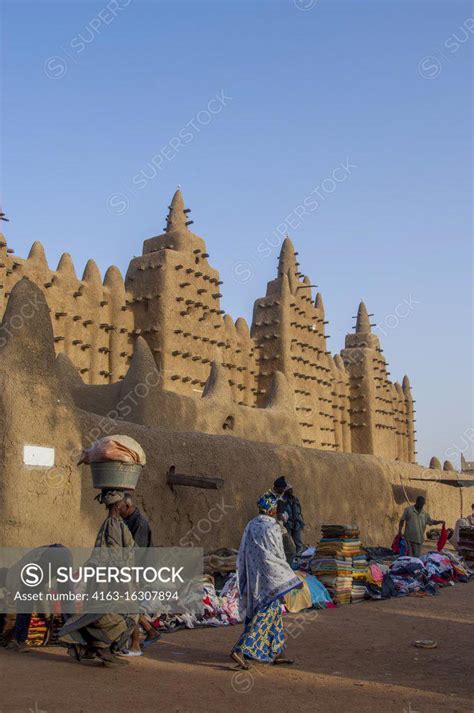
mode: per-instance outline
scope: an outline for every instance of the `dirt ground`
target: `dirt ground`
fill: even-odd
[[[75,665],[60,648],[40,649],[24,654],[1,650],[0,655],[1,691],[0,710],[9,713],[93,713],[107,711],[126,713],[161,711],[177,713],[257,711],[261,713],[280,711],[313,711],[331,713],[349,709],[362,713],[382,710],[386,713],[473,712],[474,708],[473,606],[474,582],[445,589],[436,597],[398,599],[376,602],[365,602],[336,609],[284,617],[289,640],[287,654],[297,659],[293,667],[257,665],[249,672],[237,672],[228,658],[228,653],[242,627],[188,630],[166,635],[142,658],[132,660],[127,669],[105,668],[98,664]],[[439,647],[430,651],[415,648],[412,643],[418,639],[435,639]]]

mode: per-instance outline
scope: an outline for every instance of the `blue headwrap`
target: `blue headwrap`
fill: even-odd
[[[260,496],[257,502],[257,506],[259,511],[268,512],[275,509],[278,501],[276,497],[273,492],[269,491]]]

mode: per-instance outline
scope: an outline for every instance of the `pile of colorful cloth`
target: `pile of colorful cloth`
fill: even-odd
[[[404,596],[408,595],[423,596],[436,594],[439,586],[444,586],[456,582],[467,582],[472,575],[468,565],[456,554],[446,549],[441,552],[431,551],[419,558],[415,558],[406,556],[397,558],[389,567],[379,562],[369,561],[367,576],[367,591],[366,598],[373,599],[383,599],[396,596]]]
[[[317,556],[311,560],[311,571],[326,588],[329,592],[335,604],[349,604],[351,601],[351,596],[353,573],[352,558],[348,557],[321,557]]]
[[[442,586],[456,581],[467,582],[471,575],[470,570],[460,557],[447,550],[443,550],[442,552],[432,551],[421,557],[431,581],[436,583]]]
[[[382,599],[382,588],[385,574],[389,572],[389,566],[374,561],[368,563],[366,578],[366,589],[365,598],[370,599],[378,600]]]
[[[389,575],[397,593],[405,595],[416,592],[426,591],[431,594],[436,593],[436,587],[429,582],[429,575],[424,563],[420,558],[405,556],[397,559],[391,566]]]
[[[327,608],[334,606],[330,594],[324,585],[315,576],[302,571],[297,571],[296,574],[303,583],[302,587],[293,589],[285,595],[285,606],[288,611],[294,613],[313,607],[317,609]]]
[[[312,561],[312,571],[325,585],[331,593],[336,604],[346,604],[352,602],[359,602],[364,600],[366,589],[367,557],[361,546],[360,533],[358,525],[323,524],[321,528],[321,538],[317,548],[317,555]]]
[[[462,582],[467,582],[474,574],[474,564],[470,564],[469,561],[464,558],[459,554],[447,549],[443,549],[442,554],[449,558],[453,567],[455,579]]]
[[[202,610],[199,614],[186,612],[170,614],[159,614],[153,622],[154,627],[161,631],[169,632],[184,628],[194,628],[200,626],[224,626],[236,624],[241,622],[239,607],[239,594],[237,586],[237,575],[233,572],[227,579],[221,592],[217,595],[213,577],[208,575],[203,577],[203,589]]]

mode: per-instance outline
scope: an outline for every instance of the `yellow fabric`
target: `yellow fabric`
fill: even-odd
[[[300,588],[294,589],[287,593],[284,598],[284,602],[286,607],[289,612],[295,613],[312,607],[312,599],[310,590],[306,582],[303,574],[299,572],[295,572],[296,576],[303,582],[303,586]]]

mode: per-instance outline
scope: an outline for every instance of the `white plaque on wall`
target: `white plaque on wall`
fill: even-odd
[[[39,467],[49,467],[54,466],[55,454],[54,448],[32,445],[24,445],[23,454],[23,460],[24,464]]]

